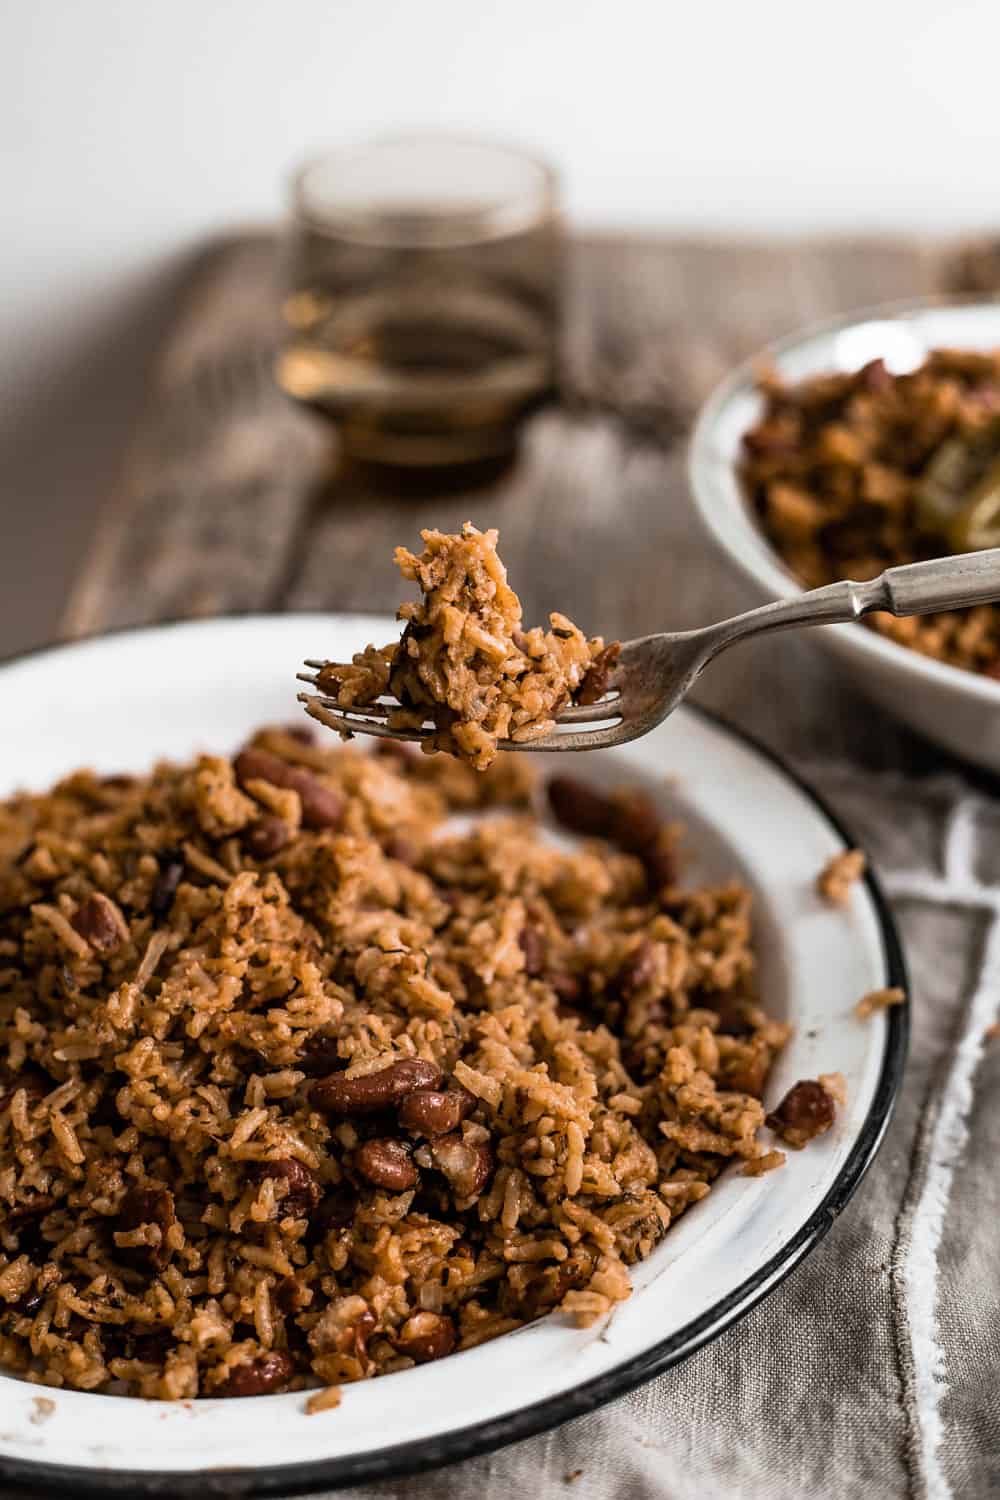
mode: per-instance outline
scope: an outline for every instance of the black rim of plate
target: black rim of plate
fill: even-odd
[[[512,1413],[426,1439],[399,1444],[379,1452],[271,1466],[254,1470],[237,1468],[185,1471],[147,1470],[104,1470],[0,1457],[0,1476],[7,1494],[88,1497],[127,1496],[252,1496],[307,1495],[328,1489],[421,1473],[505,1447],[595,1410],[683,1361],[746,1314],[784,1279],[822,1239],[847,1204],[874,1159],[889,1124],[904,1071],[909,1037],[909,1004],[886,1011],[886,1038],[881,1070],[869,1112],[851,1152],[822,1203],[765,1264],[699,1318],[637,1356],[572,1389]],[[847,848],[857,843],[822,797],[772,750],[710,710],[688,703],[687,708],[767,761],[813,804]],[[879,925],[887,985],[909,989],[905,961],[895,923],[877,878],[869,868],[863,878]],[[178,620],[99,633],[81,640],[18,652],[0,662],[3,667],[114,636],[188,626],[205,626],[210,622]],[[217,616],[228,621],[262,616]]]

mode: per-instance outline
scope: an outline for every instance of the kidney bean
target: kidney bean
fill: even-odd
[[[604,647],[593,659],[575,696],[577,703],[584,705],[592,704],[600,700],[608,690],[612,674],[621,652],[621,643],[616,641]]]
[[[548,799],[554,816],[564,827],[588,837],[609,837],[615,809],[613,801],[587,783],[573,777],[553,777],[547,784]]]
[[[256,1396],[275,1392],[287,1383],[294,1373],[294,1363],[288,1354],[279,1350],[274,1350],[232,1369],[225,1383],[216,1390],[218,1396],[234,1397]]]
[[[418,1179],[418,1173],[410,1158],[409,1146],[402,1141],[390,1138],[376,1138],[361,1144],[355,1155],[355,1164],[359,1172],[368,1180],[376,1185],[392,1191],[404,1191],[414,1186]]]
[[[606,796],[586,783],[570,777],[557,777],[549,782],[547,790],[553,814],[564,827],[588,837],[602,837],[616,844],[624,851],[635,855],[642,861],[649,885],[656,890],[676,881],[675,858],[662,825],[656,805],[646,794],[639,792],[613,798]]]
[[[446,1091],[432,1090],[418,1090],[408,1095],[400,1104],[398,1110],[399,1123],[406,1129],[432,1137],[452,1133],[475,1106],[475,1097],[462,1087],[452,1087]]]
[[[346,1116],[373,1112],[396,1105],[409,1094],[421,1088],[438,1088],[443,1074],[437,1065],[418,1058],[406,1058],[394,1063],[383,1069],[363,1076],[351,1077],[336,1073],[315,1083],[310,1090],[310,1100],[318,1108],[327,1112]]]
[[[122,944],[122,933],[111,902],[106,896],[96,892],[84,901],[70,919],[71,927],[99,953],[110,954]]]
[[[528,922],[522,927],[519,937],[519,943],[524,955],[524,972],[529,977],[536,977],[544,971],[547,954],[547,943],[543,930],[534,923]]]
[[[247,749],[240,752],[233,763],[237,779],[242,787],[252,780],[262,780],[279,787],[296,791],[301,801],[303,822],[309,827],[318,829],[339,827],[345,808],[344,800],[338,792],[322,783],[314,774],[304,768],[292,765],[267,751]]]
[[[251,823],[243,833],[243,842],[249,853],[254,857],[261,860],[270,858],[287,846],[293,836],[291,827],[280,817],[266,813]]]
[[[396,1339],[398,1350],[419,1363],[429,1362],[446,1356],[452,1352],[456,1343],[456,1334],[453,1321],[447,1315],[424,1311],[410,1316],[402,1326]]]
[[[125,1247],[115,1247],[115,1257],[145,1270],[150,1265],[154,1271],[163,1271],[171,1259],[172,1251],[167,1242],[167,1231],[176,1221],[173,1193],[166,1188],[154,1186],[133,1186],[126,1193],[120,1205],[114,1228],[120,1232],[132,1231],[145,1224],[156,1224],[161,1230],[160,1244]]]
[[[610,837],[625,851],[644,858],[655,849],[661,829],[661,822],[655,803],[646,794],[639,792],[631,792],[616,800],[614,816]]]
[[[799,1149],[808,1142],[830,1129],[835,1119],[835,1100],[817,1080],[802,1080],[794,1085],[775,1110],[765,1118],[767,1125],[794,1149]]]
[[[320,1183],[310,1169],[293,1157],[280,1159],[255,1161],[250,1166],[250,1175],[258,1181],[268,1178],[287,1183],[287,1192],[278,1204],[277,1217],[307,1218],[318,1205],[322,1195]]]
[[[185,863],[183,852],[175,847],[160,851],[157,857],[160,867],[159,873],[153,887],[150,903],[150,910],[155,920],[160,921],[167,916],[173,904],[178,886],[184,873]]]
[[[433,1140],[428,1144],[432,1164],[446,1177],[456,1196],[466,1198],[477,1196],[482,1192],[493,1170],[493,1153],[485,1142],[467,1143],[459,1133],[455,1133]]]

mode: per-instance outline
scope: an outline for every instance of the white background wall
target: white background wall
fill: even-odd
[[[897,227],[940,229],[1000,222],[1000,2],[992,0],[581,0],[0,0],[0,469],[5,517],[0,553],[37,557],[57,499],[62,529],[79,531],[95,496],[107,486],[161,316],[159,289],[172,256],[221,225],[278,213],[283,175],[298,156],[320,144],[412,124],[478,129],[535,145],[563,165],[570,211],[578,223],[782,232]]]

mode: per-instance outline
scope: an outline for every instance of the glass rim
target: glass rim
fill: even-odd
[[[290,175],[291,205],[294,220],[321,234],[359,244],[396,249],[441,249],[507,239],[552,219],[558,202],[559,174],[543,157],[508,142],[459,132],[413,131],[382,135],[317,152],[300,163]],[[324,205],[310,198],[309,179],[317,170],[359,159],[388,147],[446,147],[490,153],[522,168],[531,180],[492,202],[460,207],[415,207],[403,212],[386,207],[343,204]]]

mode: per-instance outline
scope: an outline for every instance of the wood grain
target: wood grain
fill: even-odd
[[[266,235],[220,244],[192,292],[160,363],[147,414],[66,611],[63,633],[73,635],[167,618],[264,609],[392,610],[402,595],[390,554],[398,541],[414,544],[421,526],[456,527],[465,519],[500,527],[502,552],[531,621],[559,607],[588,629],[614,638],[703,623],[753,602],[700,531],[686,487],[684,437],[698,403],[733,362],[799,325],[877,301],[934,291],[948,281],[951,249],[912,241],[717,243],[696,240],[593,238],[573,243],[562,399],[526,425],[518,464],[478,489],[386,494],[359,468],[339,464],[327,429],[286,402],[270,380],[277,299],[275,249]],[[698,698],[796,760],[845,755],[872,765],[922,767],[936,755],[868,705],[808,637],[781,636],[744,647],[715,664],[698,689]]]

